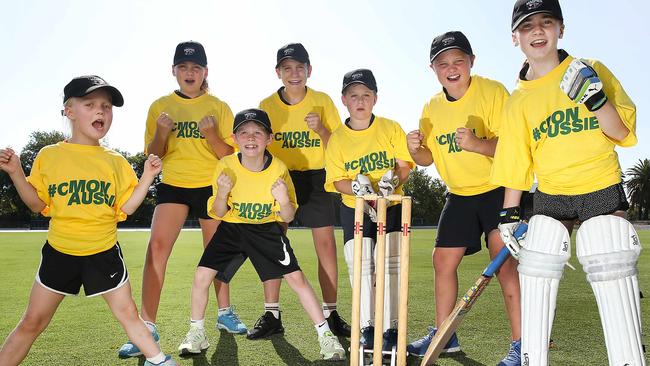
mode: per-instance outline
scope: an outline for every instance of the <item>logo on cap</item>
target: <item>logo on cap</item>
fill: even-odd
[[[184,51],[185,55],[193,55],[195,53],[195,49],[193,48],[185,48]]]
[[[529,10],[535,9],[542,5],[543,1],[544,0],[528,0],[530,1],[526,2],[526,5]]]
[[[249,112],[244,114],[246,119],[248,120],[256,118],[257,116],[255,112]]]
[[[104,80],[97,76],[89,76],[88,78],[92,83],[94,85],[106,84],[106,82]]]
[[[285,56],[290,55],[294,53],[294,49],[292,48],[288,48],[283,51]]]
[[[448,37],[444,39],[440,42],[444,45],[442,46],[447,46],[452,43],[455,42],[455,37]]]
[[[351,79],[354,80],[355,80],[359,79],[363,77],[363,74],[361,73],[356,73],[352,75],[351,74]]]

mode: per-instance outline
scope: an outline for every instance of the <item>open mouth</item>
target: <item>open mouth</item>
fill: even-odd
[[[258,145],[256,144],[248,144],[244,145],[244,148],[248,150],[252,150],[257,149]]]
[[[98,119],[92,122],[92,124],[93,128],[98,129],[103,129],[104,125],[104,121],[100,119]]]
[[[537,48],[545,46],[547,43],[547,41],[545,40],[541,40],[541,39],[539,40],[535,40],[529,44],[532,45],[530,46]]]
[[[302,84],[302,80],[289,80],[288,83],[289,84],[293,86],[298,86]]]
[[[451,82],[454,82],[459,80],[460,78],[460,74],[454,74],[456,75],[451,75],[447,77],[447,80]]]
[[[196,81],[193,79],[188,79],[184,80],[185,82],[186,83],[189,85],[193,85]]]

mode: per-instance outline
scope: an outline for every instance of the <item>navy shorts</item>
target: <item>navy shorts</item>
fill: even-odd
[[[459,196],[449,192],[439,220],[435,247],[466,247],[465,255],[471,255],[481,250],[481,236],[485,235],[485,243],[490,232],[498,227],[499,221],[499,214],[502,209],[505,189],[501,187],[475,196]]]
[[[300,270],[297,260],[281,225],[276,222],[261,224],[255,224],[231,223],[222,221],[218,227],[216,232],[206,248],[199,262],[199,266],[210,268],[217,271],[217,279],[228,284],[243,262],[249,257],[261,281],[280,278],[287,274]]]
[[[62,253],[53,248],[47,241],[42,249],[41,261],[36,279],[42,286],[54,292],[64,295],[78,295],[83,284],[85,295],[89,297],[103,294],[118,288],[128,282],[128,274],[119,243],[106,251],[86,256],[75,256]]]
[[[208,215],[207,208],[207,201],[212,195],[212,187],[210,186],[197,188],[183,188],[170,185],[163,183],[156,184],[156,190],[157,204],[170,203],[183,204],[189,207],[191,214],[200,219],[213,219]]]
[[[319,170],[297,171],[289,171],[295,188],[297,201],[299,206],[296,212],[295,217],[292,223],[299,226],[303,226],[313,228],[333,226],[335,222],[335,214],[334,201],[331,193],[325,191],[324,186],[326,174],[324,168]]]
[[[342,204],[341,203],[340,214],[341,224],[344,235],[344,244],[353,239],[354,237],[354,209]],[[386,213],[386,233],[396,232],[401,231],[401,217],[402,205],[398,204],[393,206],[388,206]],[[372,222],[367,214],[364,214],[363,231],[363,237],[372,239],[376,241],[377,227],[377,223]]]
[[[558,220],[572,220],[577,219],[583,222],[595,216],[611,214],[617,211],[627,211],[629,207],[625,192],[621,183],[614,185],[590,193],[575,195],[554,195],[546,194],[538,190],[534,194],[534,213],[548,216]]]

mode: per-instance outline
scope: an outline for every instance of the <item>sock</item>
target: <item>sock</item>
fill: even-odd
[[[146,358],[149,362],[155,365],[157,365],[165,361],[166,357],[164,353],[161,352],[155,356],[150,358]]]
[[[319,324],[315,324],[315,327],[317,331],[318,335],[319,338],[325,334],[325,332],[329,332],[330,330],[329,326],[326,320]]]
[[[279,302],[273,303],[267,303],[265,302],[264,304],[265,312],[268,311],[272,313],[276,319],[279,319],[280,313]]]
[[[190,322],[190,326],[196,327],[200,329],[204,329],[204,324],[205,320],[204,319],[196,320],[191,319]]]
[[[323,314],[325,318],[329,318],[329,317],[332,312],[337,310],[337,304],[336,302],[332,303],[327,303],[323,302],[322,304]]]
[[[225,308],[219,308],[218,311],[218,316],[224,315],[231,312],[231,307],[229,306]]]
[[[153,333],[156,329],[156,327],[154,323],[149,321],[144,321],[145,324],[149,330],[149,331]]]

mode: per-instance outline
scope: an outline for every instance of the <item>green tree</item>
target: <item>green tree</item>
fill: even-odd
[[[637,214],[636,219],[647,220],[649,219],[650,211],[650,159],[640,159],[634,166],[626,171],[626,175],[628,178],[625,183],[630,201],[632,212]]]
[[[154,188],[156,184],[160,182],[160,175],[155,178],[155,179],[146,196],[142,203],[134,213],[128,216],[126,221],[120,224],[121,226],[140,227],[146,227],[150,226],[156,202],[155,190]],[[142,176],[144,168],[144,163],[147,159],[148,156],[142,152],[132,155],[128,152],[115,149],[118,152],[124,156],[130,164],[137,175],[138,179]]]
[[[412,211],[412,221],[414,225],[435,225],[438,221],[445,202],[447,189],[442,180],[429,176],[424,168],[417,168],[411,172],[408,180],[404,186],[404,190],[405,194],[411,196],[413,200]]]
[[[20,198],[9,176],[4,172],[0,172],[0,226],[22,226],[28,224],[32,218],[37,218],[39,214],[34,214],[26,207]],[[31,171],[34,159],[40,150],[44,147],[64,140],[65,136],[59,131],[36,131],[31,133],[28,142],[20,153],[21,164],[27,177]]]

